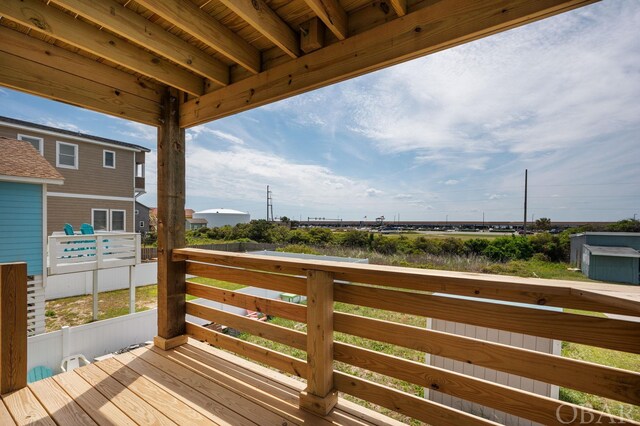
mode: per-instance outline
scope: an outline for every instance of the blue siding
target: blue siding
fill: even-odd
[[[604,256],[597,256],[591,255],[588,273],[589,278],[609,282],[627,283],[634,284],[639,284],[639,258]]]
[[[43,248],[42,185],[10,182],[0,182],[0,263],[23,261],[27,262],[28,275],[39,275],[43,273]]]

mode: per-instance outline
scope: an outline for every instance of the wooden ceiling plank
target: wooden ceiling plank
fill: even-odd
[[[0,39],[4,41],[0,45],[1,51],[73,74],[111,87],[118,91],[132,94],[159,103],[164,90],[162,85],[140,79],[133,75],[62,48],[45,42],[38,39],[4,27],[0,27]]]
[[[339,4],[337,0],[304,0],[312,10],[324,23],[339,40],[344,40],[347,38],[348,30],[348,20],[346,12]]]
[[[160,110],[160,104],[156,102],[124,92],[119,92],[112,87],[94,81],[88,80],[55,68],[50,67],[4,52],[0,52],[0,85],[13,89],[47,98],[125,119],[155,126],[159,126]]]
[[[226,65],[211,57],[201,50],[176,36],[166,31],[159,25],[152,23],[142,16],[115,1],[109,0],[54,0],[55,3],[94,22],[127,39],[175,62],[188,69],[221,85],[227,85],[229,81],[229,70]]]
[[[540,0],[533,2],[526,0],[486,0],[482,2],[461,2],[457,0],[441,0],[430,5],[350,38],[342,42],[333,44],[311,53],[197,98],[185,102],[181,110],[181,127],[189,127],[207,122],[370,72],[439,51],[540,19],[595,2],[595,0]]]
[[[293,58],[300,56],[300,51],[297,34],[262,0],[221,0],[219,1],[239,16],[255,29]]]
[[[407,11],[407,0],[390,0],[391,5],[394,10],[399,17],[406,15]]]
[[[260,52],[242,38],[199,8],[189,0],[158,1],[154,0],[137,0],[138,3],[177,27],[196,38],[238,64],[254,73],[260,72]]]
[[[199,95],[204,91],[204,80],[190,73],[163,59],[93,26],[44,3],[36,0],[24,0],[20,1],[6,0],[0,0],[0,16],[27,26],[36,31],[50,36],[81,49],[107,59],[127,68],[192,94]]]

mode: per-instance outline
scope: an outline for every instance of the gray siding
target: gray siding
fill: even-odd
[[[149,216],[150,209],[147,207],[137,202],[136,201],[135,208],[137,213],[135,216],[135,232],[145,234],[149,232],[149,222],[150,214]],[[140,226],[142,221],[145,225]]]

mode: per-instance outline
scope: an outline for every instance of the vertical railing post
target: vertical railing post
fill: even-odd
[[[27,263],[13,263],[11,264],[0,264],[0,395],[26,387],[27,377]]]
[[[307,276],[307,387],[300,395],[300,407],[323,416],[329,413],[337,402],[337,392],[334,388],[333,377],[333,293],[334,285],[332,273],[318,270],[309,270]]]
[[[184,343],[186,306],[185,301],[185,262],[173,262],[172,257],[173,248],[181,248],[185,246],[185,131],[179,127],[180,107],[179,91],[169,87],[163,96],[161,124],[158,131],[157,168],[158,183],[157,188],[158,213],[157,222],[158,248],[158,335],[154,340],[155,345],[166,350]]]

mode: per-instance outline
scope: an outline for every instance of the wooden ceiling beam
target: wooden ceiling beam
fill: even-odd
[[[407,11],[407,0],[390,0],[391,5],[394,10],[399,17],[406,15]]]
[[[203,51],[166,31],[160,26],[151,22],[135,12],[112,0],[54,0],[55,3],[99,25],[184,67],[223,86],[229,84],[229,71],[228,66],[210,56]]]
[[[136,46],[75,18],[53,7],[36,0],[0,0],[0,15],[7,19],[17,22],[30,28],[86,51],[174,87],[178,88],[194,95],[201,95],[204,91],[204,80],[183,69]]]
[[[168,0],[164,1],[150,0],[137,0],[136,2],[197,39],[248,70],[254,73],[260,72],[261,66],[260,52],[242,38],[199,8],[189,0]]]
[[[0,51],[51,67],[113,88],[114,92],[124,92],[159,103],[165,86],[142,79],[138,77],[70,51],[48,43],[14,30],[0,26]]]
[[[155,126],[159,125],[160,111],[160,103],[124,92],[119,92],[112,87],[98,82],[82,78],[67,72],[0,51],[0,85],[10,88],[99,112],[138,122]]]
[[[288,55],[293,58],[300,56],[300,51],[297,34],[262,0],[220,0],[220,2],[234,12],[255,29],[271,41]]]
[[[346,40],[348,33],[348,20],[346,12],[340,5],[337,0],[304,0],[312,10],[334,34],[339,40]]]
[[[264,72],[186,102],[181,109],[181,127],[190,127],[315,89],[458,45],[569,10],[595,2],[595,0],[538,0],[534,2],[527,0],[486,0],[479,2],[461,2],[457,0],[441,0],[410,13],[401,19],[395,19],[372,29],[270,69]]]

